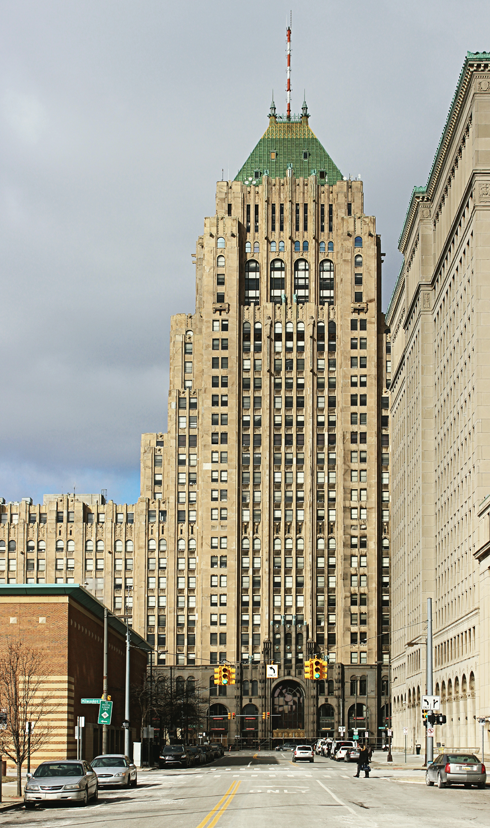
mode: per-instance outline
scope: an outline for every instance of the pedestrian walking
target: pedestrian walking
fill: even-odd
[[[368,770],[365,769],[368,767],[369,755],[368,748],[364,745],[360,751],[359,756],[357,760],[357,773],[355,774],[355,778],[359,778],[361,769],[365,771],[365,778],[368,778]]]

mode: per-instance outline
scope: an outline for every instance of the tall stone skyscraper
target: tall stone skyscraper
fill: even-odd
[[[168,434],[142,436],[142,495],[165,509],[167,518],[161,529],[169,553],[166,577],[166,638],[169,661],[178,666],[238,663],[247,688],[255,681],[260,701],[247,689],[244,694],[263,711],[267,692],[275,696],[273,730],[306,729],[309,736],[347,724],[347,706],[354,727],[354,697],[358,694],[358,725],[374,734],[387,687],[389,600],[388,412],[385,327],[381,306],[381,255],[374,217],[364,215],[362,181],[344,178],[310,128],[306,103],[300,116],[280,117],[272,104],[268,128],[234,180],[217,182],[215,215],[206,219],[196,247],[196,312],[172,318]],[[314,653],[326,653],[330,666],[328,686],[315,687],[303,680],[304,661]],[[276,662],[280,678],[265,687],[264,664]],[[294,715],[280,715],[286,694],[297,698]]]
[[[389,651],[389,558],[388,338],[381,308],[381,255],[374,217],[364,215],[362,181],[345,178],[310,129],[306,103],[300,116],[279,117],[272,105],[268,128],[234,180],[217,183],[215,216],[207,217],[196,247],[196,310],[172,317],[168,433],[142,435],[141,495],[137,503],[118,505],[96,495],[47,495],[41,507],[29,502],[0,505],[0,582],[81,582],[116,613],[128,613],[134,628],[155,646],[154,664],[180,681],[195,679],[209,704],[208,732],[232,742],[238,736],[254,739],[287,733],[311,737],[360,728],[374,738],[387,715]],[[304,681],[304,661],[315,653],[325,654],[330,665],[327,681]],[[237,665],[237,686],[216,688],[212,680],[214,666],[224,661]],[[278,678],[266,680],[266,664],[277,664]]]

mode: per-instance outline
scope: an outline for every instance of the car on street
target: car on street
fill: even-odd
[[[75,802],[83,806],[88,804],[89,799],[98,800],[98,782],[96,773],[88,762],[84,760],[43,761],[32,774],[28,774],[24,794],[24,803],[26,808],[33,808],[37,803],[51,801],[59,801],[63,800]]]
[[[127,788],[137,786],[137,768],[125,754],[108,754],[95,757],[91,762],[91,764],[97,776],[99,787],[106,785],[115,786],[121,786]]]
[[[207,756],[205,750],[200,746],[191,746],[187,749],[193,758],[193,762],[195,766],[205,764],[207,761]]]
[[[353,740],[338,740],[332,744],[331,753],[331,757],[336,760],[343,760],[345,757],[345,752],[344,750],[340,756],[338,755],[340,751],[346,748],[354,748],[357,746]]]
[[[202,746],[206,755],[206,762],[210,762],[214,761],[217,757],[215,749],[208,743],[203,745]]]
[[[300,745],[294,748],[292,759],[293,762],[302,761],[310,761],[312,764],[314,761],[314,753],[313,748],[309,745]]]
[[[276,746],[275,750],[278,751],[290,751],[294,750],[296,746],[295,745],[294,743],[283,743],[285,744],[280,744]]]
[[[181,745],[165,745],[159,756],[159,767],[162,768],[178,765],[188,768],[193,764],[193,760],[186,747],[187,746]]]
[[[475,755],[470,753],[441,753],[428,767],[426,773],[426,785],[432,786],[436,783],[439,788],[448,787],[454,784],[460,784],[466,787],[476,786],[484,789],[486,782],[486,768]]]
[[[356,747],[357,748],[346,748],[344,759],[347,762],[355,762],[359,759],[360,753],[360,749]]]

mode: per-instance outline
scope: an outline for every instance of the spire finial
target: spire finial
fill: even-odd
[[[287,95],[287,119],[290,120],[291,116],[291,39],[292,17],[292,10],[290,13],[290,22],[286,32],[287,38],[287,85],[286,89]]]
[[[302,117],[304,118],[308,118],[309,116],[308,109],[306,101],[306,94],[304,90],[304,98],[302,108]]]

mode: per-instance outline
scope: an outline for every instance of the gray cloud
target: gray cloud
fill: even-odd
[[[1,378],[0,493],[10,500],[31,494],[37,501],[45,491],[106,489],[119,502],[137,497],[140,432],[166,429],[167,361],[170,314],[194,310],[194,273],[191,258],[205,215],[213,214],[215,181],[223,175],[233,177],[265,129],[272,87],[280,112],[284,107],[284,32],[290,2],[247,3],[108,0],[6,0],[0,10],[0,146]],[[425,183],[466,51],[486,48],[479,32],[489,31],[490,9],[484,2],[466,2],[464,14],[454,0],[329,3],[313,0],[293,11],[293,109],[298,110],[306,87],[312,127],[344,174],[363,174],[366,212],[376,215],[385,253],[384,304],[386,308],[401,262],[396,246],[413,184]]]

